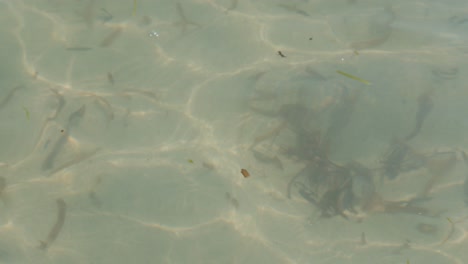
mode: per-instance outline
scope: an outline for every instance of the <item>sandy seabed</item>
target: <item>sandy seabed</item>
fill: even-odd
[[[2,59],[0,63],[0,263],[349,263],[468,263],[466,159],[468,128],[466,98],[468,12],[463,1],[451,3],[450,7],[433,1],[393,1],[391,6],[384,1],[305,1],[183,0],[179,1],[43,0],[0,0]],[[250,176],[245,178],[240,171],[245,168]]]

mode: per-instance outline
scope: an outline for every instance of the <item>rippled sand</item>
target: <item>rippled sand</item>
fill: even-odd
[[[468,171],[464,155],[468,148],[466,112],[466,34],[468,17],[462,1],[449,7],[435,2],[392,2],[391,6],[381,1],[250,1],[236,0],[148,1],[61,0],[0,0],[0,43],[2,47],[0,105],[0,263],[458,263],[468,263],[467,212],[463,185]],[[367,208],[362,201],[356,201],[356,211],[327,218],[319,208],[300,194],[300,187],[308,184],[310,157],[301,140],[302,131],[330,132],[329,158],[339,166],[356,161],[370,169],[378,195]],[[406,137],[413,129],[422,95],[429,92],[432,105],[416,136],[411,135],[411,153],[429,158],[418,168],[400,172],[392,179],[386,176],[382,160],[394,140]],[[424,214],[409,210],[410,206],[424,207],[430,213]],[[355,192],[367,183],[354,180]],[[302,171],[291,185],[288,199],[288,182]],[[424,198],[410,205],[404,203],[414,198]]]

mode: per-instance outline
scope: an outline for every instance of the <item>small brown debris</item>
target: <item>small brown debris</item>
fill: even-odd
[[[250,174],[246,169],[241,169],[241,174],[245,177],[243,178],[247,178],[251,175]]]
[[[278,53],[281,57],[285,58],[286,56],[280,51],[278,51]]]

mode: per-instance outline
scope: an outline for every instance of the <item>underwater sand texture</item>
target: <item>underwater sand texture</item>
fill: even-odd
[[[446,4],[426,1],[398,2],[370,1],[276,1],[208,0],[204,1],[0,0],[0,43],[2,47],[0,105],[0,263],[377,263],[467,263],[468,139],[468,123],[466,119],[466,33],[468,20],[463,1]]]

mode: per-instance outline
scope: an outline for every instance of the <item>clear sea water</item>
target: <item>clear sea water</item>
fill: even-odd
[[[467,175],[468,127],[467,110],[468,6],[465,1],[301,0],[0,0],[0,221],[0,263],[270,263],[435,263],[468,263]],[[344,183],[352,183],[351,194],[340,191],[329,199],[326,195],[334,170],[347,172],[352,164],[359,164],[371,175],[367,179],[355,170]],[[371,185],[372,198],[367,199],[361,194]],[[330,161],[323,169],[313,167],[324,159]],[[241,169],[248,171],[249,177],[242,176]]]

